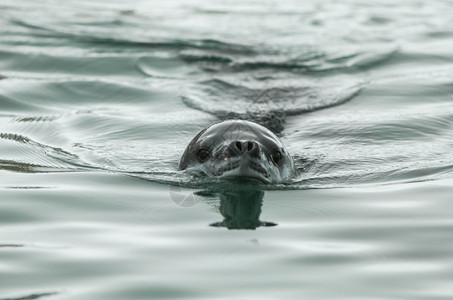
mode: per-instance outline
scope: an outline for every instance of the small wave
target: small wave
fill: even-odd
[[[201,51],[197,51],[191,50],[193,51],[181,51],[179,55],[182,60],[188,63],[208,63],[229,64],[233,62],[234,60],[233,58],[224,54],[220,53]]]
[[[3,91],[0,90],[0,108],[2,111],[9,112],[14,112],[21,111],[19,112],[28,111],[35,111],[33,112],[39,111],[39,109],[37,105],[31,104],[26,101],[21,101],[23,100],[13,98],[2,94]]]
[[[19,134],[9,133],[0,133],[0,148],[5,150],[8,155],[3,155],[0,161],[0,169],[11,170],[28,173],[41,172],[56,172],[67,171],[86,170],[90,168],[90,167],[79,160],[78,156],[60,148],[47,145],[34,141],[28,137]]]
[[[385,62],[389,62],[396,56],[397,56],[400,50],[398,46],[390,46],[386,47],[378,46],[374,49],[361,48],[343,49],[339,49],[335,52],[326,53],[325,59],[323,63],[312,67],[312,71],[320,71],[327,72],[325,71],[334,72],[341,71],[349,73],[366,71],[372,69],[378,65],[383,66]]]
[[[86,109],[94,106],[98,106],[101,102],[105,104],[120,104],[125,102],[132,96],[135,103],[148,102],[153,92],[136,84],[132,84],[106,81],[101,79],[94,80],[72,79],[57,79],[47,80],[43,79],[39,80],[35,79],[10,79],[2,82],[0,93],[0,108],[4,108],[5,111],[27,111],[34,114],[42,111],[47,114],[64,111],[65,112],[72,107],[75,110],[84,104]]]
[[[321,171],[313,169],[299,177],[293,182],[292,189],[321,188],[342,188],[367,185],[382,185],[406,183],[436,180],[449,177],[453,174],[453,161],[437,160],[432,160],[423,162],[401,162],[385,161],[380,165],[369,166],[360,170],[354,169],[346,169],[344,165],[342,167],[337,164],[335,168],[328,171]],[[330,167],[325,164],[324,169]]]
[[[60,117],[56,116],[29,116],[27,117],[19,117],[15,119],[15,122],[24,122],[28,123],[33,122],[51,122],[56,120]]]
[[[140,27],[147,28],[153,24],[133,24],[131,29],[126,32],[124,30],[127,24],[121,24],[122,20],[111,21],[107,22],[110,24],[123,26],[114,26],[107,31],[104,27],[90,21],[78,24],[74,23],[67,24],[66,20],[59,23],[49,23],[36,21],[26,20],[22,18],[11,17],[10,22],[19,26],[34,30],[33,36],[52,37],[85,43],[96,44],[107,44],[113,46],[129,46],[144,47],[148,49],[155,49],[176,50],[180,51],[190,49],[200,49],[214,51],[220,51],[224,53],[230,53],[253,54],[254,52],[250,47],[236,43],[223,41],[215,39],[191,38],[181,39],[170,37],[165,37],[157,38],[153,35],[148,33],[149,30],[140,29]]]
[[[58,294],[60,294],[56,292],[51,292],[47,293],[37,293],[19,297],[15,298],[4,298],[0,299],[1,300],[33,300],[43,298],[43,297],[54,296]]]
[[[14,160],[0,160],[0,170],[5,170],[17,172],[22,173],[43,173],[64,172],[65,170],[60,167],[56,167],[47,165],[36,164],[30,163],[25,163]]]
[[[374,49],[362,48],[357,47],[353,48],[339,48],[334,51],[319,49],[308,46],[304,49],[291,49],[289,53],[272,52],[265,48],[239,52],[233,54],[223,51],[197,50],[188,50],[180,51],[179,56],[182,60],[188,63],[196,64],[205,71],[216,72],[251,72],[264,71],[285,72],[299,74],[331,73],[341,71],[349,73],[360,72],[370,69],[379,64],[380,65],[390,60],[400,52],[398,46],[379,46]]]
[[[266,49],[258,50],[250,48],[246,48],[241,51],[236,53],[232,53],[223,49],[215,52],[207,50],[195,50],[181,51],[178,56],[184,61],[188,63],[195,63],[204,70],[211,71],[236,72],[248,72],[263,69],[274,69],[284,71],[311,70],[312,65],[318,65],[312,61],[322,55],[315,51],[306,51],[306,53],[293,58],[289,58],[284,55],[278,53],[266,54]]]
[[[17,248],[24,247],[24,245],[18,244],[0,244],[0,247],[4,247],[4,248],[8,247]]]

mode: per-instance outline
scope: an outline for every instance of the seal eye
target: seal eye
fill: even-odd
[[[197,153],[197,157],[200,162],[205,162],[209,157],[209,151],[205,149],[200,149]]]
[[[282,157],[282,155],[280,151],[276,150],[276,152],[275,150],[271,156],[271,158],[274,164],[277,165],[280,161]]]

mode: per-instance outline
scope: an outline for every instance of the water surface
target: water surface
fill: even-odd
[[[36,2],[4,0],[0,6],[0,299],[304,299],[451,299],[453,264],[450,234],[453,226],[452,184],[453,112],[453,18],[451,1],[363,1],[261,2],[143,1],[96,3],[81,0]],[[299,173],[291,184],[266,186],[208,181],[177,171],[178,161],[189,140],[208,124],[231,118],[251,119],[268,127],[280,137],[294,157]]]

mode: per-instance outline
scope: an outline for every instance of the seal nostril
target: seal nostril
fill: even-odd
[[[252,150],[254,145],[253,144],[253,143],[249,141],[248,143],[247,141],[247,150],[250,151]]]
[[[282,155],[280,151],[276,150],[276,152],[275,150],[271,156],[271,158],[275,165],[278,165],[281,159],[282,159]]]
[[[240,151],[242,151],[242,146],[241,142],[237,141],[235,144],[236,148]]]

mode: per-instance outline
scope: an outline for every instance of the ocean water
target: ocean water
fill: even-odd
[[[197,1],[50,1],[1,0],[0,5],[0,299],[131,299],[451,299],[453,295],[453,239],[453,150],[453,1],[358,1]],[[199,130],[217,121],[234,118],[245,119],[263,124],[279,136],[293,156],[299,172],[291,183],[278,185],[206,180],[177,170],[179,159],[189,141]]]

